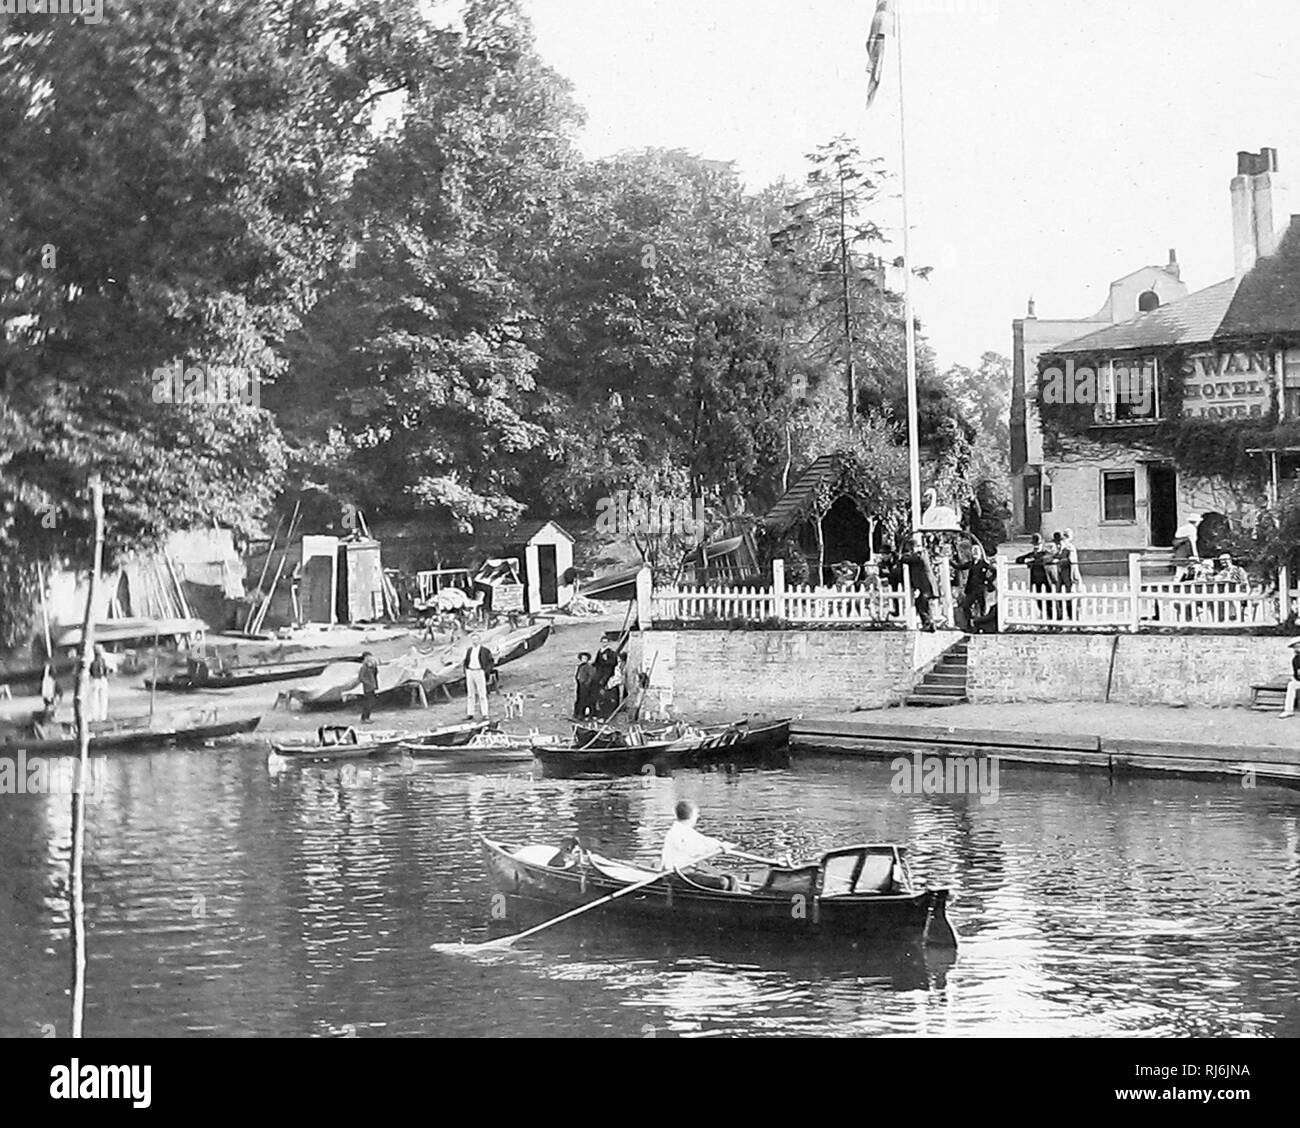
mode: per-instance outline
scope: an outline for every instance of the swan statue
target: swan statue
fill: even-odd
[[[926,506],[921,516],[919,532],[961,532],[961,524],[957,513],[950,507],[937,505],[937,492],[933,487],[924,491]]]

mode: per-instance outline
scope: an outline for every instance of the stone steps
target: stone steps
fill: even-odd
[[[968,669],[968,637],[964,637],[943,654],[932,670],[928,672],[905,699],[905,704],[910,706],[933,707],[944,707],[967,700],[966,692]]]

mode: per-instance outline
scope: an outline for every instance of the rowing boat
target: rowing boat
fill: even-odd
[[[261,714],[220,721],[214,711],[196,717],[192,715],[182,720],[160,717],[152,721],[145,718],[138,723],[104,722],[91,724],[91,751],[98,752],[113,750],[144,750],[173,744],[196,743],[249,732],[255,729],[261,720]],[[0,741],[0,746],[6,750],[21,750],[32,754],[59,755],[79,752],[79,741],[73,726],[63,725],[63,733],[56,737],[40,737],[6,734]]]
[[[310,761],[351,759],[376,756],[395,749],[410,737],[410,733],[391,731],[358,732],[351,726],[320,726],[314,737],[304,737],[275,742],[271,746],[272,754],[287,759]]]
[[[578,738],[558,747],[536,743],[533,755],[541,762],[545,774],[553,776],[584,774],[622,775],[639,773],[651,769],[657,772],[716,764],[753,764],[782,766],[788,757],[789,720],[754,726],[744,721],[730,725],[698,730],[687,729],[681,736],[609,747],[594,746]]]
[[[451,767],[484,766],[492,764],[506,764],[529,763],[533,761],[535,744],[545,745],[548,740],[556,742],[556,738],[541,737],[535,734],[523,735],[500,732],[494,722],[462,744],[433,746],[403,743],[400,750],[420,759],[438,761],[441,765]]]
[[[191,670],[166,677],[144,679],[144,688],[164,691],[181,692],[243,688],[263,684],[302,678],[316,677],[322,674],[331,661],[272,664],[251,667],[212,671],[204,664],[197,662]],[[334,661],[360,661],[351,659]]]
[[[906,865],[905,846],[865,843],[826,851],[816,861],[795,865],[769,864],[726,879],[727,888],[712,888],[696,871],[675,871],[596,910],[617,919],[743,934],[753,933],[802,941],[827,939],[874,944],[909,943],[955,948],[958,940],[946,916],[947,888],[916,888]],[[562,909],[587,904],[654,876],[654,869],[614,860],[583,850],[576,862],[566,853],[563,864],[551,865],[561,853],[553,846],[529,845],[517,848],[480,836],[492,888],[523,900]]]
[[[471,744],[476,738],[497,728],[499,722],[479,721],[468,721],[460,724],[445,726],[420,735],[403,740],[398,746],[402,752],[415,757],[439,755],[449,749],[462,747]]]

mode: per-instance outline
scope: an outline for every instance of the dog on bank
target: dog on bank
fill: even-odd
[[[504,695],[505,719],[517,718],[522,719],[524,715],[524,693],[517,691],[513,691]]]

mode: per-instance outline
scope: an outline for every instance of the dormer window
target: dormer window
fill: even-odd
[[[1148,290],[1139,295],[1138,300],[1138,309],[1139,313],[1147,312],[1158,308],[1161,304],[1158,294],[1153,290]]]

